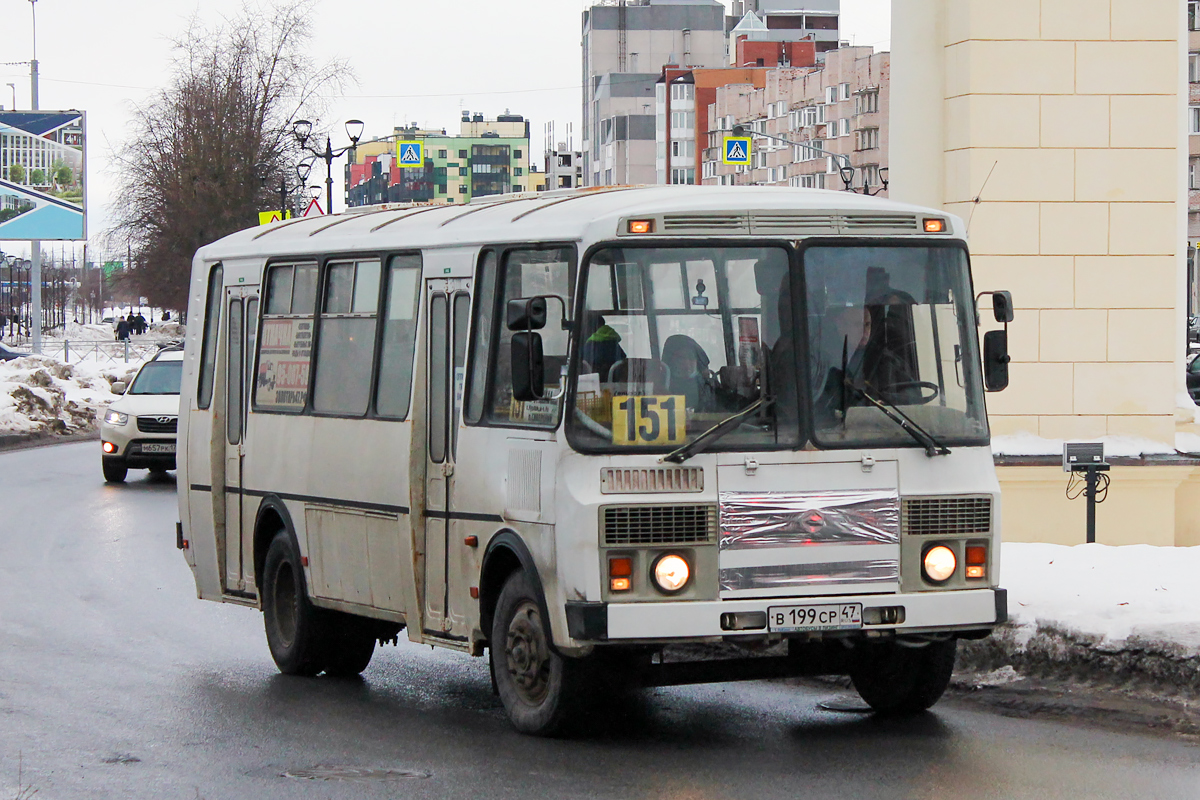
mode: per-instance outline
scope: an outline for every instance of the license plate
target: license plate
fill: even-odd
[[[858,603],[844,603],[840,604],[812,604],[768,607],[768,629],[772,632],[817,631],[830,630],[857,629],[862,628],[862,605]]]
[[[176,451],[176,443],[143,443],[141,446],[141,453],[174,454]]]

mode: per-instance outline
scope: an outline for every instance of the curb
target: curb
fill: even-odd
[[[68,434],[59,434],[43,432],[23,433],[0,433],[0,452],[24,450],[60,444],[66,444],[87,441],[99,441],[99,430]]]

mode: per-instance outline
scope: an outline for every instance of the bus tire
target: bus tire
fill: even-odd
[[[353,678],[362,673],[370,663],[374,652],[376,641],[376,636],[355,618],[349,615],[327,613],[330,624],[325,645],[324,667],[326,675],[339,678]]]
[[[297,547],[287,530],[280,530],[271,541],[264,561],[262,601],[266,636],[273,659],[283,674],[309,676],[315,675],[325,668],[326,644],[327,639],[322,611],[313,606],[307,595],[305,580]]]
[[[526,571],[518,570],[509,576],[498,598],[493,620],[490,643],[490,660],[497,690],[511,723],[522,733],[541,736],[552,736],[562,731],[578,703],[583,675],[582,663],[558,655],[552,647],[550,626],[542,616],[538,593]]]
[[[922,647],[906,647],[893,642],[880,645],[860,645],[852,663],[850,676],[858,694],[876,713],[896,715],[916,714],[925,711],[937,702],[949,685],[955,662],[957,639],[951,638],[944,641],[934,641]]]

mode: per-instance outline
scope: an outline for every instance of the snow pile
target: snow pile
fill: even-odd
[[[109,389],[115,380],[129,381],[142,362],[103,366],[89,363],[67,364],[45,356],[29,356],[0,363],[0,433],[47,433],[62,434],[88,432],[97,428],[99,411],[117,398]]]
[[[1001,555],[1001,585],[1009,590],[1009,615],[1017,629],[1017,643],[1024,643],[1043,626],[1095,642],[1093,646],[1100,651],[1114,651],[1135,644],[1162,643],[1170,650],[1200,657],[1200,566],[1200,547],[1160,547],[1149,545],[1108,546],[1099,544],[1063,545],[1028,543],[1003,543]]]

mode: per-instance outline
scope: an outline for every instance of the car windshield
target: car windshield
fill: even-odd
[[[823,447],[864,446],[912,446],[912,438],[871,397],[897,409],[944,445],[986,442],[987,430],[975,333],[975,319],[965,250],[957,247],[821,245],[807,247],[803,252],[807,339],[809,343],[808,379],[815,443]]]
[[[749,411],[705,444],[719,450],[798,447],[800,440],[794,367],[770,368],[781,339],[781,312],[787,316],[789,253],[780,247],[612,247],[594,253],[587,267],[583,318],[574,388],[575,407],[568,417],[568,434],[573,445],[586,451],[661,451],[680,447],[739,411]],[[787,400],[781,404],[765,402],[750,410],[760,399],[778,396]]]
[[[135,378],[127,393],[134,395],[176,395],[180,393],[182,369],[183,361],[153,361],[145,364]]]

